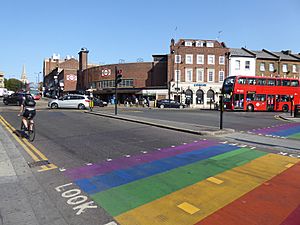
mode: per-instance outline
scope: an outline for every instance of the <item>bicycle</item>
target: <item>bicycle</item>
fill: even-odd
[[[21,132],[22,130],[25,134],[27,138],[30,142],[33,142],[35,138],[35,126],[33,121],[32,123],[32,120],[27,119],[27,122],[28,128],[27,130],[24,124],[22,119],[21,124]]]

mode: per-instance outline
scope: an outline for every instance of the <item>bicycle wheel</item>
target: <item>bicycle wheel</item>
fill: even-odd
[[[32,129],[28,130],[28,138],[30,142],[33,142],[35,138],[35,127],[34,123],[31,124],[31,128]]]

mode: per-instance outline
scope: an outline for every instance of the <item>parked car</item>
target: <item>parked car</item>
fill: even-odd
[[[0,88],[0,97],[2,97],[6,95],[7,95],[7,89],[5,88]]]
[[[75,94],[66,95],[57,99],[51,99],[48,103],[48,107],[52,109],[57,108],[70,108],[85,109],[89,108],[90,100],[88,96]]]
[[[94,106],[96,106],[103,107],[108,105],[108,103],[107,102],[102,100],[98,98],[93,98]]]
[[[30,90],[30,94],[33,96],[34,100],[40,100],[41,96],[39,91],[37,90]]]
[[[158,100],[157,103],[157,107],[160,108],[184,108],[185,106],[185,104],[183,104],[177,101],[170,99],[171,100],[167,99],[160,99],[162,100]]]
[[[15,105],[21,105],[23,98],[25,94],[26,93],[19,92],[18,93],[14,93],[10,95],[5,95],[3,98],[3,103],[6,105],[12,104]]]

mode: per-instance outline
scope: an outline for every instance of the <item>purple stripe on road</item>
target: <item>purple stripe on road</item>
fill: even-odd
[[[164,148],[159,151],[154,151],[149,153],[136,155],[129,158],[121,158],[114,160],[110,161],[106,161],[99,164],[95,164],[90,166],[86,166],[72,169],[66,171],[65,174],[67,176],[71,179],[74,180],[85,178],[89,178],[94,176],[99,175],[116,170],[121,169],[128,168],[136,165],[150,162],[156,160],[173,156],[179,154],[196,150],[200,150],[200,149],[218,144],[217,141],[204,140],[200,141],[183,145],[172,147]]]
[[[268,128],[257,129],[254,131],[252,132],[257,133],[266,134],[270,134],[274,132],[276,132],[280,130],[283,130],[298,126],[299,126],[299,123],[288,123],[290,124],[286,124],[274,127]]]

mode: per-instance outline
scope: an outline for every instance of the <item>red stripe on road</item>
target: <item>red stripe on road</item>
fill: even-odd
[[[289,215],[287,219],[283,221],[280,225],[299,225],[300,223],[300,203],[297,208]]]
[[[285,225],[299,225],[300,223],[299,211],[293,211],[299,206],[300,200],[300,164],[298,163],[277,176],[236,200],[203,220],[195,224],[198,225],[275,225],[280,225],[291,213],[290,222],[287,219]],[[296,215],[294,217],[292,212]]]

